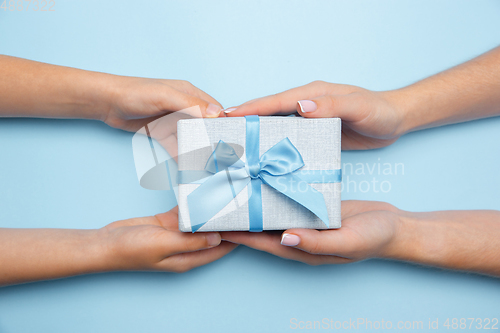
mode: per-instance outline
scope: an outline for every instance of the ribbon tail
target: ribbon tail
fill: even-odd
[[[224,170],[217,173],[208,179],[191,193],[187,197],[188,206],[191,224],[192,232],[196,232],[201,227],[232,201],[237,194],[243,190],[250,181],[245,169],[239,169],[235,170]]]
[[[327,207],[323,195],[318,191],[313,188],[306,182],[300,178],[292,174],[287,174],[279,176],[273,176],[261,171],[261,179],[267,184],[304,207],[320,218],[327,227],[329,227],[329,221]]]

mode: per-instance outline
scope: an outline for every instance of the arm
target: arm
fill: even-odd
[[[422,213],[413,213],[400,210],[386,203],[366,201],[342,201],[342,228],[335,230],[289,229],[281,235],[269,233],[251,234],[240,232],[223,232],[222,239],[242,244],[286,258],[300,261],[315,265],[347,263],[370,258],[385,258],[411,262],[457,270],[471,271],[500,277],[500,211],[449,211]]]
[[[206,117],[218,117],[222,106],[213,98],[186,81],[153,79],[120,76],[46,64],[13,57],[0,55],[0,117],[33,117],[94,119],[104,121],[110,126],[132,131],[136,131],[146,124],[167,113],[198,105]]]
[[[115,222],[101,229],[95,230],[47,229],[12,229],[0,228],[0,286],[39,280],[52,279],[83,274],[113,271],[138,270],[150,270],[182,272],[218,259],[231,251],[236,245],[221,241],[220,233],[180,233],[177,228],[177,211],[173,210],[169,212],[151,217],[138,218]]]
[[[415,213],[401,212],[399,233],[392,249],[388,250],[384,257],[407,261],[457,270],[472,271],[496,276],[500,276],[500,211],[478,210],[476,211],[444,211],[421,213]]]
[[[389,93],[398,96],[400,107],[405,116],[399,132],[404,133],[420,129],[500,115],[500,46],[488,52],[467,62],[406,87]]]
[[[336,84],[318,81],[274,95],[257,99],[225,110],[228,116],[240,116],[248,114],[258,114],[262,115],[298,113],[304,117],[341,117],[343,122],[342,149],[367,149],[383,147],[391,144],[403,134],[420,129],[499,115],[500,111],[500,46],[478,57],[465,63],[401,89],[389,91],[375,92],[355,86]]]
[[[43,279],[50,279],[88,273],[119,270],[160,270],[180,272],[213,261],[229,252],[235,246],[224,242],[219,245],[221,236],[217,233],[197,234],[193,235],[180,233],[177,228],[177,212],[171,212],[153,217],[132,219],[113,223],[99,230],[31,229],[0,229],[0,285],[19,283]],[[0,56],[0,117],[34,117],[77,118],[101,120],[113,127],[134,131],[166,114],[193,106],[199,106],[202,114],[196,116],[217,117],[222,109],[216,100],[186,81],[150,79],[119,76],[51,65],[7,56]],[[161,133],[163,141],[167,141],[176,134],[166,131]],[[159,133],[162,128],[154,128]]]

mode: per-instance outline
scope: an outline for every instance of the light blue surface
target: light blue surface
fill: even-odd
[[[474,57],[500,43],[500,1],[484,1],[206,1],[55,1],[55,12],[0,12],[0,53],[69,66],[126,75],[186,79],[206,91],[227,107],[318,79],[378,89],[397,88]],[[372,321],[424,321],[438,318],[441,331],[446,318],[500,318],[500,281],[482,276],[452,272],[401,263],[373,260],[345,266],[311,267],[241,247],[218,262],[181,275],[165,273],[110,273],[0,288],[0,332],[289,332],[290,319],[307,320],[367,318]],[[0,227],[42,227],[97,228],[115,220],[164,212],[173,206],[169,193],[140,189],[135,173],[131,147],[132,135],[93,121],[63,120],[0,119]],[[369,163],[404,164],[404,174],[385,176],[374,169],[376,181],[389,181],[392,187],[387,193],[359,190],[360,181],[372,181],[373,175],[351,175],[347,165],[344,181],[357,181],[358,191],[344,189],[343,199],[385,200],[403,209],[422,211],[442,209],[499,209],[500,118],[422,131],[405,136],[389,148],[367,152],[343,152],[343,163]]]

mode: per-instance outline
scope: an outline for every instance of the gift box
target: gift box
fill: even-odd
[[[185,232],[282,230],[292,228],[305,228],[322,229],[341,228],[341,122],[339,118],[267,117],[247,116],[209,119],[191,119],[179,120],[177,124],[178,156],[178,187],[179,229]]]

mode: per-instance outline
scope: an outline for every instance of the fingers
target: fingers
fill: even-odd
[[[208,94],[200,89],[194,86],[193,86],[194,88],[191,94],[211,103],[217,105],[222,109],[222,106],[218,101]]]
[[[216,232],[204,233],[187,233],[176,231],[165,231],[161,236],[150,240],[154,248],[165,249],[163,257],[165,257],[180,253],[192,252],[212,248],[218,246],[221,242],[221,238],[220,234]]]
[[[176,89],[180,91],[189,95],[192,95],[209,102],[217,105],[222,108],[222,105],[218,101],[208,94],[194,85],[188,81],[182,80],[163,80],[168,85],[172,85]]]
[[[353,244],[349,244],[343,234],[342,229],[336,230],[324,230],[320,231],[312,229],[289,229],[284,232],[281,238],[281,245],[290,246],[315,255],[335,255],[342,256],[346,253],[349,253]]]
[[[129,219],[116,221],[109,224],[104,227],[104,228],[109,229],[132,226],[145,225],[151,225],[160,226],[160,224],[158,220],[154,217],[150,216],[146,217],[131,218]]]
[[[165,256],[167,256],[179,253],[189,252],[216,247],[221,243],[221,238],[220,234],[216,232],[198,233],[186,233],[178,231],[178,208],[177,206],[165,213],[158,214],[153,217],[149,217],[131,220],[142,220],[150,222],[148,223],[139,223],[142,224],[151,224],[160,226],[167,230],[165,232],[159,233],[157,237],[151,240],[151,244],[158,248],[164,248],[168,250]]]
[[[167,258],[158,263],[157,268],[163,270],[176,272],[180,273],[185,272],[196,267],[204,265],[219,259],[227,254],[237,247],[237,244],[233,244],[228,242],[222,242],[219,246],[209,249],[200,251],[177,254]]]
[[[320,81],[315,81],[306,85],[288,90],[277,94],[249,101],[237,107],[228,108],[224,112],[229,116],[241,116],[253,114],[265,116],[268,115],[285,115],[297,112],[297,101],[302,100],[310,100],[321,96],[334,94],[337,95],[344,95],[364,90],[361,88],[348,85],[336,84]]]
[[[264,251],[271,249],[274,243],[278,242],[279,244],[280,234],[273,232],[268,232],[252,233],[241,231],[229,231],[227,232],[221,232],[221,236],[224,240],[239,244],[243,244],[250,247]]]
[[[138,226],[139,225],[150,225],[159,226],[164,228],[168,230],[178,230],[178,206],[176,206],[170,210],[170,211],[152,216],[133,218],[117,221],[105,226],[109,228],[112,227]]]
[[[310,99],[297,100],[296,107],[297,112],[304,117],[313,118],[325,118],[338,117],[345,121],[355,122],[363,119],[366,117],[369,110],[366,106],[364,100],[355,93],[351,94],[345,95],[325,95]]]
[[[178,162],[178,145],[177,136],[173,134],[161,140],[157,140],[157,141],[168,153],[175,161],[177,164]]]
[[[307,85],[295,88],[273,95],[253,100],[243,104],[236,108],[229,108],[225,110],[226,116],[241,116],[253,114],[264,116],[271,115],[284,115],[291,114],[296,112],[296,105],[298,100],[309,99],[326,93],[327,85],[326,83],[321,83],[318,81]]]
[[[189,108],[195,106],[199,106],[201,113],[202,117],[206,117],[213,118],[218,117],[222,110],[222,107],[217,102],[217,104],[209,102],[196,96],[192,95],[170,88],[169,95],[166,95],[162,102],[161,108],[164,110],[173,111],[177,111]]]
[[[247,115],[257,115],[261,116],[278,115],[286,115],[291,114],[295,112],[295,102],[289,102],[294,99],[288,101],[284,99],[279,95],[273,95],[257,99],[246,103],[238,107],[229,108],[224,111],[225,115],[229,117],[241,117]]]
[[[360,236],[354,233],[350,227],[337,230],[289,229],[282,234],[273,232],[254,233],[242,232],[223,232],[219,235],[225,240],[251,247],[255,249],[268,252],[284,258],[296,260],[311,264],[330,263],[342,263],[352,261],[349,256],[357,251],[358,242],[354,241]],[[345,220],[353,216],[373,211],[397,211],[396,207],[384,202],[348,200],[342,202],[342,219]],[[203,233],[197,234],[181,234],[183,244],[177,252],[195,252],[198,246],[202,247],[207,246],[207,241],[184,236],[207,236]],[[170,230],[177,230],[177,214],[173,211],[157,215],[161,225]],[[312,258],[319,255],[333,258]]]
[[[370,253],[370,240],[374,240],[376,232],[368,230],[369,225],[361,226],[367,235],[360,233],[356,225],[364,222],[373,225],[376,221],[372,215],[372,211],[380,212],[385,211],[396,212],[397,208],[385,202],[367,201],[352,201],[342,201],[342,218],[344,226],[340,229],[334,230],[292,229],[287,230],[282,234],[262,233],[258,234],[241,232],[226,232],[220,233],[223,239],[275,254],[282,257],[312,263],[327,261],[337,263],[349,262],[363,258],[363,253]],[[313,257],[332,257],[335,259],[313,259]],[[379,246],[375,243],[374,247]]]
[[[178,231],[178,206],[174,207],[174,208],[167,212],[155,215],[154,217],[158,220],[160,225],[167,230]]]
[[[343,219],[343,226],[339,229],[328,230],[296,229],[290,229],[285,231],[281,239],[281,244],[303,250],[312,254],[329,255],[333,255],[356,260],[377,256],[390,242],[394,238],[396,221],[398,215],[384,209],[388,204],[380,202],[365,202],[368,204],[361,209],[352,212],[357,214],[351,216]],[[372,212],[368,209],[377,209]]]
[[[247,246],[258,250],[267,252],[286,259],[300,261],[311,265],[330,264],[338,264],[351,262],[351,260],[331,255],[314,255],[296,248],[285,246],[280,243],[281,235],[280,233],[266,232],[259,233],[237,232],[223,232],[221,234],[224,240],[226,240]]]
[[[202,116],[201,110],[199,106],[194,106],[164,115],[159,118],[152,121],[145,125],[145,130],[140,133],[145,134],[156,140],[169,154],[172,157],[177,161],[178,150],[177,139],[177,121],[184,119],[201,118]]]

